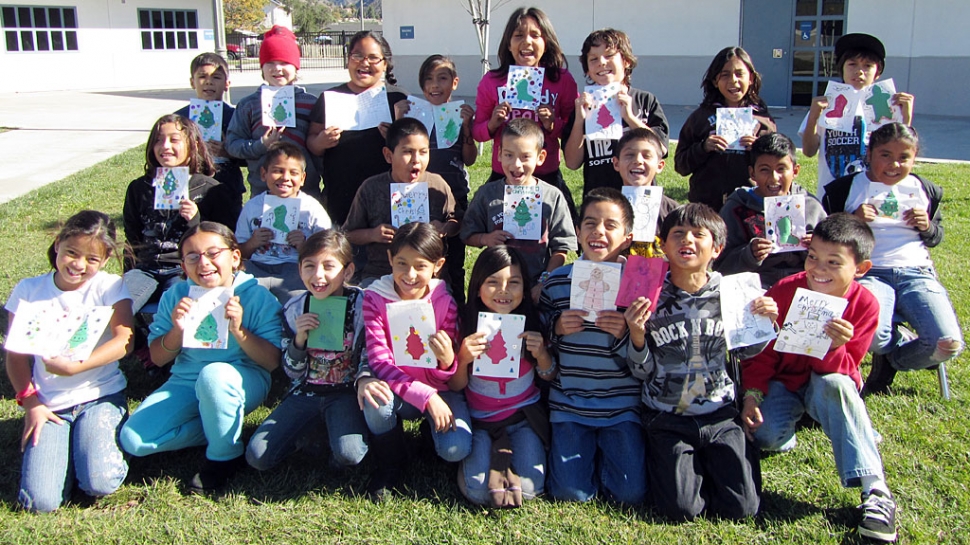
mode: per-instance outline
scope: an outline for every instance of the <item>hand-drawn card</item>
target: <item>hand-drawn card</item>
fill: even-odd
[[[868,184],[866,203],[872,205],[876,211],[876,218],[873,219],[873,223],[885,223],[891,221],[897,221],[902,222],[904,213],[913,208],[926,208],[926,204],[919,193],[902,189],[897,186],[885,186],[881,184]]]
[[[68,339],[79,324],[78,316],[53,301],[22,301],[18,304],[13,321],[3,347],[9,352],[47,357],[57,355],[60,348],[66,345]]]
[[[894,122],[903,123],[902,112],[900,107],[892,103],[892,98],[896,94],[896,90],[893,79],[889,78],[878,82],[862,91],[861,96],[861,101],[863,113],[866,123],[866,132],[872,132],[886,124]]]
[[[278,244],[287,244],[287,237],[288,233],[299,228],[300,200],[296,198],[281,198],[268,194],[264,194],[263,211],[261,221],[261,227],[272,229],[274,236],[272,242]]]
[[[622,267],[619,263],[579,260],[574,262],[571,275],[570,309],[585,309],[588,313],[584,320],[590,322],[595,322],[598,311],[607,310],[616,310],[615,303],[620,286]]]
[[[778,352],[807,355],[821,359],[828,352],[832,339],[822,329],[832,318],[841,317],[848,304],[848,300],[802,288],[797,288],[790,307],[777,338],[774,349]]]
[[[434,310],[430,302],[421,300],[409,300],[386,304],[386,310],[395,362],[399,366],[434,368],[438,366],[437,359],[430,347],[429,340],[436,332],[436,324]]]
[[[207,141],[222,141],[223,101],[208,101],[201,99],[190,99],[189,110],[189,118],[198,125],[201,131],[203,139]]]
[[[295,88],[291,85],[280,87],[262,86],[261,91],[262,125],[266,127],[296,127],[295,98]]]
[[[524,332],[525,324],[525,317],[521,315],[479,312],[476,332],[484,332],[488,343],[486,351],[474,360],[473,374],[477,376],[512,379],[518,378],[523,346],[523,340],[518,337]]]
[[[590,94],[592,98],[592,106],[585,119],[585,133],[587,138],[591,140],[602,139],[617,140],[621,137],[623,132],[620,106],[618,100],[618,94],[622,87],[620,83],[614,82],[604,86],[595,85],[585,86],[585,92]]]
[[[316,329],[309,331],[306,347],[320,350],[341,352],[344,350],[344,329],[347,310],[347,298],[342,296],[329,296],[323,299],[318,299],[309,294],[309,312],[317,315],[319,325]]]
[[[383,84],[367,90],[357,95],[357,126],[352,128],[355,130],[363,130],[377,127],[382,123],[389,123],[393,122],[388,104],[388,98],[386,88]]]
[[[778,253],[807,250],[801,243],[801,238],[807,234],[807,228],[805,210],[805,196],[801,194],[764,198],[765,216],[765,231],[767,238],[774,244],[771,253]]]
[[[453,101],[433,107],[434,111],[435,132],[437,149],[446,149],[452,147],[459,139],[462,125],[461,110],[464,101]]]
[[[342,130],[351,130],[357,126],[357,95],[332,91],[324,91],[325,103],[325,110],[323,123],[327,127],[336,127]]]
[[[390,191],[391,223],[393,227],[397,228],[409,223],[415,222],[430,223],[429,191],[427,182],[414,182],[412,183],[390,183]]]
[[[67,357],[73,361],[83,361],[89,358],[91,354],[98,344],[109,324],[114,311],[111,306],[96,306],[85,309],[80,315],[82,317],[81,321],[73,332],[61,351],[61,355]]]
[[[645,297],[651,301],[650,309],[652,312],[656,309],[659,297],[668,268],[668,263],[662,258],[631,255],[624,266],[620,286],[615,301],[618,308],[627,308],[635,300],[640,297]]]
[[[179,209],[181,201],[189,199],[189,192],[188,188],[190,176],[188,167],[158,167],[156,171],[156,176],[153,181],[154,191],[154,210],[175,210]]]
[[[853,124],[859,108],[859,92],[850,85],[829,80],[824,94],[828,101],[828,106],[819,114],[818,127],[835,131],[848,132],[853,131]]]
[[[630,202],[634,210],[634,218],[633,241],[653,242],[655,238],[659,214],[662,200],[663,188],[658,186],[623,186],[622,193]]]
[[[540,191],[537,185],[525,186],[519,186],[505,185],[503,230],[510,232],[515,239],[526,240],[540,240],[542,235],[542,200]]]
[[[434,122],[435,118],[433,110],[435,108],[431,103],[424,99],[413,95],[408,95],[407,100],[409,104],[409,108],[407,116],[421,121],[430,136],[435,126]]]
[[[233,287],[218,287],[209,289],[194,285],[189,287],[188,297],[195,301],[185,318],[185,328],[183,334],[183,348],[224,349],[228,346],[228,334],[229,321],[226,315],[226,306],[233,295]]]
[[[744,146],[740,143],[740,139],[745,136],[750,136],[754,135],[757,127],[757,121],[754,119],[752,107],[746,107],[744,108],[716,108],[716,134],[723,137],[728,141],[728,150],[745,150]]]
[[[513,65],[509,67],[506,85],[506,101],[515,109],[537,110],[541,103],[545,68]]]
[[[752,314],[751,303],[757,298],[764,294],[758,273],[746,272],[722,277],[720,288],[720,295],[722,318],[726,343],[729,350],[766,342],[776,337],[774,326],[770,319],[765,316]]]

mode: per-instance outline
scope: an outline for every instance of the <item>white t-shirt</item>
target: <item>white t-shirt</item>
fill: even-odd
[[[824,187],[835,179],[847,175],[865,171],[865,151],[868,140],[864,118],[860,112],[854,118],[852,131],[846,132],[817,128],[819,137],[817,188],[815,194],[820,202],[825,193]],[[808,115],[807,113],[798,130],[798,134],[803,138],[807,127]]]
[[[126,386],[126,379],[119,369],[117,361],[70,376],[61,376],[48,373],[40,356],[34,356],[33,373],[33,382],[38,391],[38,399],[54,412],[122,391]],[[20,302],[54,301],[64,309],[75,307],[114,306],[117,302],[132,299],[120,276],[99,271],[93,278],[74,291],[62,291],[55,284],[53,278],[54,272],[20,281],[16,286],[7,301],[4,308],[15,315]],[[98,342],[98,347],[110,340],[112,333],[108,327]]]
[[[863,204],[870,204],[875,207],[878,215],[869,225],[875,237],[875,245],[871,258],[874,266],[882,268],[897,267],[919,267],[932,266],[932,261],[928,250],[919,236],[919,231],[906,224],[903,215],[905,211],[914,208],[929,210],[930,202],[919,180],[911,174],[893,186],[870,180],[866,173],[859,173],[854,178],[845,206],[845,211],[853,211]]]
[[[300,208],[298,226],[307,237],[318,231],[331,228],[331,219],[323,207],[316,199],[302,191],[295,197],[300,201]],[[264,201],[267,192],[263,192],[249,200],[243,207],[236,226],[235,235],[240,244],[247,242],[255,230],[261,227]],[[298,263],[298,252],[296,248],[287,244],[271,243],[256,250],[251,257],[254,262],[269,265],[276,265],[286,263]]]

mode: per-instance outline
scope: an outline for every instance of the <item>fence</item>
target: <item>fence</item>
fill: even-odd
[[[299,33],[297,38],[301,54],[301,70],[314,69],[341,69],[347,66],[348,45],[355,32],[341,31],[328,31],[316,33]],[[226,35],[227,53],[230,69],[240,71],[256,71],[260,70],[258,57],[262,39],[262,35],[235,32]]]

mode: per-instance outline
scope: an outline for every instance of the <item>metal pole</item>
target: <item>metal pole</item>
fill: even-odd
[[[213,0],[214,36],[215,48],[215,52],[224,58],[227,58],[227,50],[225,42],[225,24],[223,0]],[[231,102],[229,89],[227,89],[224,95],[223,100],[227,102]],[[230,75],[226,74],[227,78]]]
[[[363,31],[364,29],[364,4],[363,0],[360,0],[360,30]]]

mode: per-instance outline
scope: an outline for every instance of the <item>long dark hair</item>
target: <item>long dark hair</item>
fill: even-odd
[[[168,114],[158,119],[151,129],[146,148],[145,175],[154,178],[156,169],[161,166],[155,155],[154,146],[163,125],[170,123],[175,124],[176,128],[182,133],[188,147],[188,164],[183,166],[188,166],[190,174],[200,173],[207,176],[213,176],[215,172],[214,164],[198,126],[190,120],[178,114]]]
[[[746,51],[740,47],[725,47],[715,56],[705,74],[701,85],[704,95],[702,105],[709,107],[724,100],[717,86],[717,77],[726,63],[733,58],[738,58],[744,63],[751,76],[751,80],[747,93],[741,100],[741,106],[763,106],[762,100],[759,95],[762,81],[760,74],[755,70],[752,59]]]
[[[569,65],[563,53],[554,29],[548,17],[541,9],[533,7],[526,8],[522,7],[514,11],[510,16],[499,44],[497,54],[500,63],[499,67],[490,71],[496,75],[505,77],[508,73],[509,67],[516,63],[510,49],[511,40],[515,31],[522,23],[524,18],[531,18],[535,20],[541,32],[545,47],[544,52],[539,61],[539,65],[546,68],[545,77],[554,82],[558,81],[560,69],[566,69]]]
[[[541,331],[537,312],[531,298],[532,283],[520,253],[516,249],[503,245],[486,248],[481,252],[473,268],[468,289],[468,301],[465,306],[460,327],[461,339],[476,332],[478,312],[492,312],[480,299],[480,290],[488,277],[505,268],[514,266],[518,268],[523,281],[523,295],[522,302],[512,313],[525,316],[526,320],[526,331]]]
[[[385,64],[385,72],[384,74],[386,82],[392,85],[397,85],[397,80],[393,73],[393,55],[389,43],[384,39],[382,35],[370,30],[362,30],[354,34],[351,38],[348,45],[347,51],[349,55],[357,44],[365,38],[371,38],[379,45]]]

